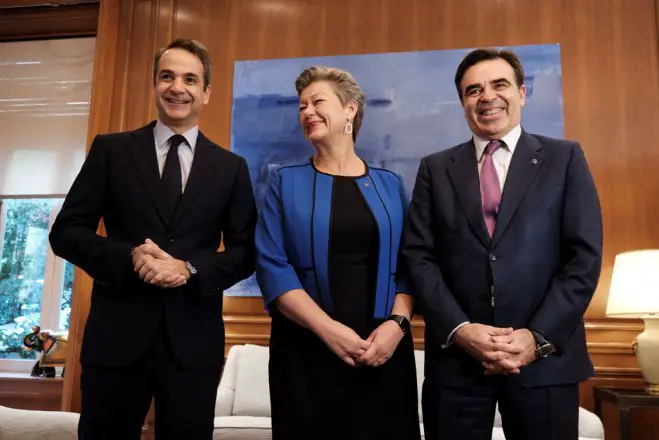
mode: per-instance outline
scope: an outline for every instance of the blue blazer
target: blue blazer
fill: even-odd
[[[304,289],[321,308],[331,314],[333,309],[329,283],[328,260],[333,176],[319,172],[310,163],[280,168],[273,173],[268,191],[263,202],[257,226],[256,237],[257,256],[256,265],[256,275],[267,309],[271,310],[271,303],[282,294],[295,289]],[[401,236],[407,213],[407,201],[400,178],[392,172],[384,169],[368,167],[365,175],[356,181],[365,201],[373,215],[379,231],[379,254],[374,312],[373,318],[385,318],[390,315],[396,293],[401,292],[409,293],[403,276],[397,276],[398,255]]]
[[[525,386],[533,387],[575,383],[586,379],[594,373],[586,347],[583,317],[597,286],[602,263],[602,222],[600,205],[595,185],[579,143],[530,134],[523,131],[511,160],[493,238],[489,237],[482,213],[478,170],[474,143],[470,141],[422,159],[415,186],[402,251],[417,293],[416,298],[425,320],[425,376],[435,383],[457,386],[468,386],[483,378],[483,366],[455,345],[442,348],[452,330],[464,321],[504,327],[535,329],[546,337],[558,350],[556,354],[524,367],[519,375],[510,377]]]

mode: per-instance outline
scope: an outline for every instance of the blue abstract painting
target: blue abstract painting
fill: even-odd
[[[263,198],[271,171],[283,165],[307,162],[314,151],[303,135],[299,125],[298,100],[294,85],[296,78],[305,68],[315,65],[324,65],[341,68],[351,73],[362,88],[366,97],[364,121],[356,143],[357,153],[371,165],[387,168],[402,175],[407,195],[411,196],[420,159],[426,155],[452,147],[469,139],[471,135],[454,84],[455,70],[462,59],[471,49],[447,50],[246,61],[239,61],[234,64],[233,99],[230,149],[247,160],[258,206]],[[527,98],[522,113],[522,125],[527,131],[557,138],[564,137],[562,86],[559,44],[508,47],[519,56],[524,67]],[[255,278],[251,277],[226,291],[227,296],[261,296]]]

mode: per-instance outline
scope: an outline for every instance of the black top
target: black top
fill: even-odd
[[[331,207],[329,250],[329,281],[336,319],[352,328],[363,337],[367,337],[372,328],[375,291],[376,287],[379,244],[377,227],[374,217],[364,200],[356,182],[357,177],[334,176]]]

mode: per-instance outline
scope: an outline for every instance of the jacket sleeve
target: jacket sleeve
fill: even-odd
[[[257,279],[267,310],[272,311],[272,302],[281,295],[295,289],[304,289],[293,267],[289,262],[286,250],[284,235],[284,216],[282,202],[282,189],[281,174],[278,170],[272,176],[269,188],[265,197],[257,225],[256,232],[256,246],[257,250],[256,267]]]
[[[254,271],[254,255],[255,251],[254,242],[255,225],[257,216],[252,187],[247,165],[244,159],[240,158],[238,171],[233,186],[227,213],[228,219],[222,233],[224,249],[221,253],[211,249],[196,253],[189,261],[198,271],[192,287],[195,287],[200,295],[205,296],[224,291],[240,281],[250,276]]]
[[[434,233],[433,216],[433,211],[442,207],[432,206],[433,199],[431,179],[426,157],[421,162],[416,180],[410,207],[408,224],[405,229],[403,239],[402,252],[416,292],[415,298],[419,305],[428,331],[432,332],[437,341],[446,342],[450,334],[461,324],[470,321],[445,283],[436,255],[440,252],[441,243],[438,243]]]
[[[543,301],[529,323],[529,327],[539,332],[560,351],[564,348],[571,334],[581,320],[594,294],[600,275],[602,260],[602,220],[600,203],[594,182],[579,144],[575,144],[571,152],[571,156],[567,171],[562,223],[563,266],[554,279]]]
[[[67,196],[50,232],[49,239],[54,253],[84,270],[96,281],[111,287],[119,286],[127,276],[136,277],[132,269],[131,244],[100,236],[97,231],[104,207],[107,188],[107,149],[112,148],[111,139],[105,136],[96,136],[86,159]]]

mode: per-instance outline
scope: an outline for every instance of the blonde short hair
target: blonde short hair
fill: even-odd
[[[336,94],[342,105],[346,105],[351,99],[357,103],[357,109],[353,122],[352,120],[353,129],[352,136],[354,142],[362,125],[365,108],[365,96],[361,88],[350,73],[340,69],[326,66],[313,66],[304,70],[295,81],[295,86],[299,97],[303,90],[311,84],[318,81],[326,81],[332,84]]]

